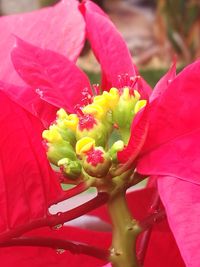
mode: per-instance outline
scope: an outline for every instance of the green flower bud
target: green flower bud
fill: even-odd
[[[45,130],[42,135],[43,137],[47,142],[47,156],[50,162],[54,164],[55,165],[57,165],[59,160],[63,158],[68,158],[72,160],[74,160],[76,159],[76,155],[73,149],[73,148],[69,142],[64,140],[63,139],[61,135],[55,127],[50,128],[49,130]]]
[[[113,120],[118,126],[123,140],[126,144],[128,142],[130,134],[130,129],[133,118],[135,114],[135,112],[134,108],[140,97],[139,93],[136,91],[134,91],[134,95],[131,94],[129,88],[124,88],[123,91],[122,95],[120,97],[118,104],[114,110],[113,111]]]
[[[50,129],[54,128],[59,132],[63,139],[64,140],[68,142],[73,146],[75,146],[76,140],[76,138],[74,132],[66,127],[63,121],[58,121],[57,124],[52,124],[54,125],[50,126]]]
[[[61,167],[62,170],[64,174],[66,174],[68,178],[74,179],[79,178],[80,174],[81,176],[82,171],[82,167],[79,161],[73,161],[68,158],[64,158],[58,161],[58,166]]]
[[[77,140],[79,140],[83,138],[84,137],[88,137],[93,138],[98,146],[105,146],[105,145],[107,141],[110,130],[107,124],[104,124],[97,119],[96,119],[90,114],[84,114],[84,116],[83,117],[79,119],[79,123],[77,128],[76,135]]]
[[[111,157],[113,163],[117,163],[118,162],[117,159],[117,152],[122,151],[124,147],[124,142],[120,140],[117,141],[113,144],[108,152],[110,156],[110,159]]]

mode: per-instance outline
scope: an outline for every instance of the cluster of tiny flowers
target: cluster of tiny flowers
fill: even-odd
[[[112,178],[114,174],[113,170],[116,170],[118,165],[117,152],[122,150],[129,140],[131,123],[135,115],[140,109],[146,105],[146,101],[140,99],[140,95],[137,90],[133,90],[128,87],[124,87],[122,91],[112,87],[109,91],[104,91],[102,94],[90,97],[88,104],[78,108],[76,114],[69,114],[63,109],[58,110],[56,121],[49,128],[42,133],[47,145],[47,155],[50,162],[54,165],[60,168],[64,175],[70,179],[84,179],[88,177],[103,178]]]

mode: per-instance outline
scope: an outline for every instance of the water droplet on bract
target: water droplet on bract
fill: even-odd
[[[150,211],[153,211],[153,213],[155,209],[155,205],[151,205],[150,207]]]
[[[58,230],[63,227],[63,224],[58,224],[54,226],[53,225],[52,230]],[[60,216],[62,215],[62,212],[59,212],[55,215]]]
[[[52,230],[57,230],[61,229],[63,225],[61,224],[59,224],[54,226],[53,225]]]
[[[44,95],[42,90],[38,88],[34,90],[36,91],[35,92],[42,98],[43,96]]]
[[[166,82],[168,82],[169,85],[172,81],[172,79],[170,79]]]
[[[63,254],[65,251],[65,250],[61,248],[57,248],[59,249],[56,249],[56,253],[59,255]]]

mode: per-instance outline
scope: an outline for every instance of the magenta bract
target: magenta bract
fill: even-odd
[[[12,54],[12,60],[16,70],[28,86],[15,74],[9,61],[4,64],[5,68],[0,73],[0,77],[10,84],[1,83],[0,88],[16,102],[36,116],[42,116],[41,121],[49,124],[57,107],[65,107],[68,112],[72,111],[75,104],[80,104],[82,90],[86,87],[90,90],[90,85],[87,77],[70,60],[75,60],[81,49],[84,38],[86,25],[87,37],[102,68],[102,88],[106,90],[113,86],[118,86],[120,75],[128,74],[130,76],[138,75],[138,71],[133,63],[129,52],[122,38],[108,18],[96,5],[89,1],[84,1],[80,6],[83,17],[78,9],[78,1],[66,0],[54,7],[30,14],[23,17],[23,26],[27,21],[28,32],[24,31],[18,15],[2,19],[2,27],[10,23],[16,22],[19,26],[15,34],[26,41],[18,40]],[[200,80],[200,60],[185,68],[177,77],[175,71],[175,62],[169,71],[158,83],[153,93],[143,79],[138,79],[136,88],[144,99],[148,99],[148,104],[135,117],[132,123],[130,139],[126,148],[118,154],[118,158],[123,163],[135,166],[138,173],[157,177],[159,193],[166,209],[168,220],[182,255],[187,266],[198,267],[199,257],[197,251],[200,244],[198,224],[196,220],[199,216],[199,206],[200,148],[200,134],[199,130],[200,120],[199,108],[200,98],[199,88]],[[3,156],[1,172],[2,187],[2,232],[9,229],[7,219],[11,217],[11,227],[25,223],[31,218],[38,218],[46,215],[48,202],[60,193],[60,188],[46,160],[40,137],[41,126],[37,119],[12,103],[8,98],[1,93],[2,111],[0,118],[6,127],[1,138]],[[164,225],[165,242],[161,242],[160,234],[153,231],[152,238],[159,246],[164,246],[166,251],[171,250],[171,245],[174,241],[168,228]],[[174,250],[173,260],[161,262],[163,266],[184,266],[178,251]],[[64,5],[69,5],[73,12],[67,15],[66,25],[70,25],[71,32],[63,37],[62,33],[66,31],[63,10]],[[6,62],[13,43],[9,30],[3,39],[8,41],[9,45],[4,59],[0,53],[1,62]],[[53,24],[48,24],[49,18],[54,16],[54,11],[56,20],[60,26],[61,32],[54,31]],[[25,201],[31,187],[30,203]],[[41,21],[45,17],[47,25],[41,27]],[[65,47],[69,47],[66,53],[69,59],[63,57]],[[18,207],[13,214],[13,204],[17,202]],[[32,27],[32,21],[35,15],[37,23]],[[47,28],[51,29],[48,35],[43,39]],[[39,23],[42,32],[37,32],[36,27]],[[147,255],[153,255],[150,246]],[[145,260],[145,266],[149,266],[150,260]],[[12,87],[11,83],[24,86]],[[13,115],[13,109],[17,109],[17,114]],[[5,41],[3,41],[1,52],[5,46]],[[155,257],[151,257],[152,261],[157,262]],[[45,108],[49,110],[48,114],[44,112]],[[4,190],[8,188],[8,196]],[[77,45],[73,48],[74,41]]]

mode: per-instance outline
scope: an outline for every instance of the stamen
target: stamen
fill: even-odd
[[[84,116],[84,114],[82,110],[82,106],[79,104],[77,104],[74,108],[74,109],[76,113],[79,118],[83,116]]]
[[[122,79],[122,75],[118,75],[118,86],[117,86],[119,90],[122,91],[120,89],[124,88],[123,87]]]
[[[94,93],[94,95],[100,95],[101,94],[100,85],[98,84],[93,84],[92,86]]]
[[[129,88],[130,82],[130,78],[128,74],[126,73],[124,76],[124,78],[126,86],[128,86]]]
[[[83,105],[84,106],[85,106],[92,103],[92,99],[93,97],[89,91],[89,89],[88,88],[84,88],[81,93],[83,97],[81,100],[81,101]]]
[[[136,84],[141,77],[139,76],[135,76],[133,77],[134,76],[130,77],[130,85],[129,86],[131,90],[132,88],[131,93],[135,92],[134,91],[134,89]]]
[[[113,126],[113,128],[118,129],[119,129],[119,127],[117,123],[114,123]]]
[[[128,87],[130,90],[131,88],[130,92],[133,93],[134,88],[138,80],[139,78],[140,80],[140,76],[136,75],[138,76],[131,76],[130,78],[129,74],[125,73],[127,74],[119,75],[118,76],[118,87],[120,91],[121,92],[122,92],[124,87]]]

